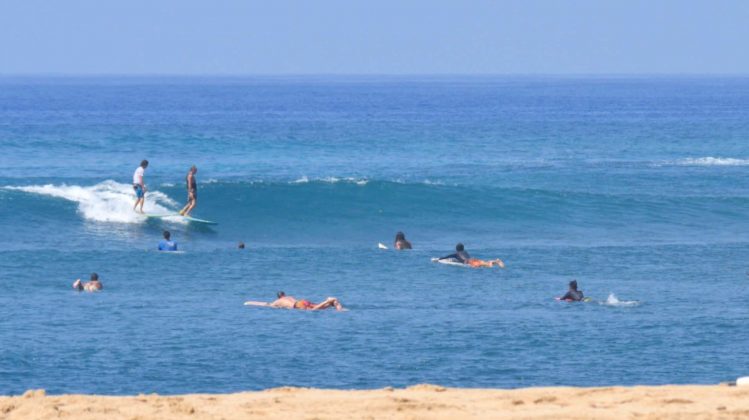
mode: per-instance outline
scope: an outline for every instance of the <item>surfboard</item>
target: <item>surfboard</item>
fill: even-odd
[[[151,219],[160,219],[168,217],[175,217],[175,216],[179,217],[181,216],[177,213],[169,213],[165,214],[144,214],[145,217]]]
[[[268,302],[252,301],[248,301],[244,302],[245,307],[246,306],[254,306],[267,307],[271,307],[269,303]]]
[[[469,265],[455,261],[447,260],[440,260],[439,258],[433,257],[430,261],[434,262],[447,265],[464,267],[469,268],[474,268]]]
[[[380,242],[379,244],[378,242],[378,248],[383,250],[387,250],[388,248],[387,246]]]
[[[179,216],[181,217],[189,222],[193,223],[206,224],[211,225],[215,225],[219,224],[217,222],[201,219],[196,218],[189,216]]]
[[[554,299],[557,301],[572,302],[576,302],[572,300],[564,300],[560,298],[562,297],[555,297]],[[592,298],[588,297],[584,297],[581,302],[591,302],[592,300]]]

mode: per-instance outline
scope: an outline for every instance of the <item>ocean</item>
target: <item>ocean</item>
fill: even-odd
[[[372,388],[429,383],[460,387],[580,386],[720,382],[747,374],[749,334],[749,77],[522,77],[458,76],[428,77],[235,77],[0,77],[0,336],[0,394],[17,394],[34,387],[53,393],[139,394],[216,393],[277,387]],[[148,159],[146,212],[172,212],[185,205],[185,176],[191,164],[198,166],[199,201],[193,216],[218,222],[215,226],[142,218],[133,212],[132,174],[142,159]],[[242,306],[245,300],[272,300],[278,290],[316,302],[335,295],[350,311],[302,312]],[[451,253],[459,241],[473,257],[504,259],[507,269],[469,269],[432,263],[429,259]],[[101,293],[76,293],[70,283],[97,271],[105,287]],[[573,277],[592,302],[558,303]],[[174,255],[155,251],[163,229],[169,230],[183,252]],[[390,247],[397,231],[403,231],[415,248],[406,252],[378,249],[379,241]]]

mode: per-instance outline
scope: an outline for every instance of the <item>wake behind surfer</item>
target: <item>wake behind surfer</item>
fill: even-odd
[[[465,250],[465,246],[461,243],[456,244],[456,251],[457,252],[437,259],[441,261],[446,260],[460,263],[472,266],[473,267],[493,267],[495,265],[503,269],[505,265],[501,259],[497,259],[489,261],[473,258]]]
[[[197,183],[196,178],[197,168],[194,164],[189,170],[186,176],[186,184],[188,196],[188,200],[186,205],[179,213],[180,215],[185,216],[189,216],[191,211],[193,210],[196,205],[197,201]]]
[[[133,175],[133,187],[136,197],[136,201],[133,210],[138,211],[142,214],[144,213],[143,208],[144,203],[145,199],[145,194],[147,189],[144,183],[144,170],[148,167],[149,161],[144,159],[136,169]]]

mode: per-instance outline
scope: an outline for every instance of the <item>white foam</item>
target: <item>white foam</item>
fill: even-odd
[[[142,223],[147,219],[133,210],[135,196],[131,185],[118,183],[112,180],[108,180],[95,185],[86,187],[75,185],[54,185],[50,184],[33,186],[13,187],[4,188],[53,197],[61,198],[78,203],[78,211],[85,219],[102,222],[133,223]],[[177,203],[161,192],[155,191],[147,191],[144,212],[160,214],[175,212],[166,206],[176,207]]]
[[[707,156],[709,157],[691,158],[680,159],[675,162],[676,165],[685,166],[749,166],[749,159],[724,158]]]
[[[334,184],[342,182],[347,183],[353,183],[357,185],[362,186],[366,185],[369,181],[366,179],[359,179],[352,177],[339,178],[333,176],[322,178],[310,180],[307,176],[303,176],[291,182],[291,184],[305,184],[314,181],[327,183]]]
[[[639,305],[639,301],[621,301],[616,297],[614,293],[610,293],[606,301],[601,303],[601,304],[609,306],[626,307]]]

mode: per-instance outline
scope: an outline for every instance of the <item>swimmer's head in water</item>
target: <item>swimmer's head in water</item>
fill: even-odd
[[[141,161],[140,166],[144,168],[144,169],[147,168],[149,164],[148,160],[145,160],[145,159]]]
[[[395,240],[397,241],[401,241],[405,240],[405,236],[403,232],[397,232],[396,235]]]
[[[90,278],[91,281],[98,281],[99,279],[99,277],[97,273],[91,273]]]
[[[242,243],[241,240],[238,245],[238,248],[241,249],[245,249],[245,245],[243,241]]]
[[[163,235],[164,239],[168,241],[169,239],[170,241],[170,232],[165,230],[164,232],[163,230]]]
[[[279,298],[279,299],[285,296],[285,292],[281,291],[277,292],[277,298]]]
[[[462,243],[458,243],[456,246],[456,251],[461,252],[459,251],[464,251],[464,245]]]
[[[569,285],[570,289],[575,290],[577,290],[578,285],[576,280],[573,280],[569,282]]]

